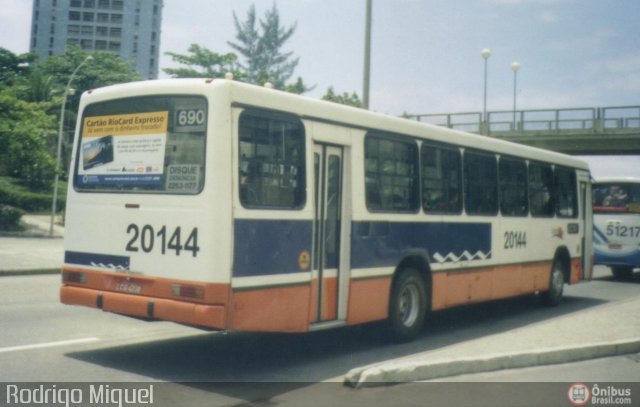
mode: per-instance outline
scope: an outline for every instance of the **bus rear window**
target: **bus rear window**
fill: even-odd
[[[93,192],[154,193],[177,194],[196,194],[201,191],[204,183],[206,129],[207,125],[207,103],[205,98],[190,96],[154,96],[123,99],[97,103],[87,106],[83,113],[74,174],[74,186],[77,191]]]

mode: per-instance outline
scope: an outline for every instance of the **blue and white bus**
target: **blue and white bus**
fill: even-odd
[[[62,302],[98,308],[106,311],[221,330],[303,332],[385,320],[398,339],[411,339],[421,330],[425,313],[459,305],[536,293],[553,305],[560,301],[565,283],[572,284],[591,277],[591,197],[589,168],[585,162],[569,156],[224,79],[153,80],[87,91],[81,98],[67,200]]]
[[[611,268],[614,276],[618,279],[625,279],[630,277],[634,269],[640,267],[640,179],[628,177],[620,177],[616,178],[602,178],[593,182],[594,242],[594,264],[607,266]]]

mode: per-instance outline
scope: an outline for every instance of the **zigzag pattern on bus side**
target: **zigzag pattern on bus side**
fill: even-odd
[[[454,253],[449,253],[445,256],[443,256],[439,253],[434,253],[433,258],[435,260],[439,263],[458,262],[462,260],[472,261],[475,260],[483,260],[490,259],[492,252],[485,253],[479,250],[474,255],[465,250],[459,257]]]
[[[92,262],[89,266],[96,267],[110,269],[116,271],[127,271],[130,269],[127,267],[125,267],[121,265],[98,263]]]

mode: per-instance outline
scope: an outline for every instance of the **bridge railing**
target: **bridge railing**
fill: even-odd
[[[445,113],[423,114],[406,114],[402,117],[445,127],[476,133],[480,133],[482,120],[482,112],[464,112],[460,113]]]
[[[640,128],[640,106],[613,106],[611,107],[548,109],[510,110],[487,112],[487,122],[482,122],[482,112],[441,113],[429,114],[405,114],[404,117],[445,127],[488,135],[504,133],[519,134],[549,134],[560,133],[565,134],[574,132],[579,133],[600,133],[604,131],[611,131]]]
[[[620,107],[609,107],[601,108],[602,116],[603,128],[609,129],[610,128],[617,129],[636,128],[640,128],[640,106],[622,106]]]

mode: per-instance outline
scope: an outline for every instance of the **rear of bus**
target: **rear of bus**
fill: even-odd
[[[615,277],[621,279],[628,278],[635,268],[640,267],[640,179],[634,178],[608,178],[595,181],[593,187],[594,237],[594,247],[595,251],[594,264],[609,266]]]
[[[226,307],[229,300],[231,213],[230,191],[231,187],[231,152],[229,120],[212,120],[230,116],[229,103],[215,101],[215,94],[224,95],[225,81],[172,80],[119,85],[87,92],[82,97],[70,171],[66,215],[65,254],[60,295],[62,303],[88,306],[131,316],[160,319],[209,328],[222,329],[226,328]]]

